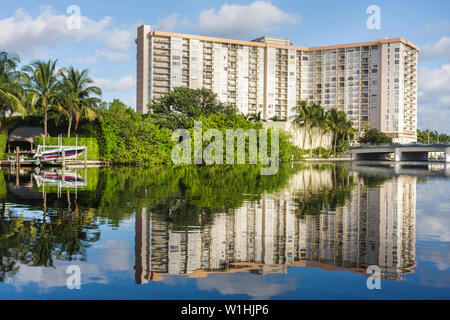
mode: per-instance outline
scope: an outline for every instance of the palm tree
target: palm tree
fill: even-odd
[[[314,104],[311,107],[310,126],[311,128],[315,128],[319,129],[320,133],[320,140],[319,147],[321,147],[322,139],[323,132],[327,130],[328,128],[327,122],[326,119],[326,112],[322,106]],[[312,153],[312,136],[310,133],[310,156]]]
[[[293,124],[297,127],[304,130],[304,133],[302,149],[306,148],[305,147],[306,139],[306,133],[307,129],[309,129],[311,125],[311,108],[307,103],[307,102],[303,100],[298,102],[296,106],[293,109],[293,110],[295,114],[291,118]]]
[[[332,143],[330,151],[330,156],[333,151],[336,152],[337,143],[338,137],[343,137],[345,140],[353,138],[355,132],[352,126],[352,121],[348,120],[345,112],[339,111],[335,108],[329,110],[327,115],[328,119],[328,123],[332,132]]]
[[[333,145],[334,137],[335,133],[337,129],[336,127],[338,122],[338,118],[339,118],[337,109],[335,108],[331,108],[327,113],[327,115],[328,125],[332,133],[332,143]]]
[[[53,61],[49,60],[48,62],[40,61],[35,61],[29,66],[24,67],[24,70],[27,74],[26,83],[29,90],[36,98],[38,107],[42,107],[44,114],[44,133],[46,137],[48,135],[47,126],[47,114],[48,108],[58,105],[59,91],[58,93],[59,79],[58,80],[59,72],[56,68],[57,59]]]
[[[32,104],[32,100],[28,100],[27,94],[21,83],[22,78],[22,74],[16,70],[20,59],[14,55],[9,55],[5,52],[0,52],[0,112],[2,119],[0,123],[0,129],[1,129],[7,113],[11,114],[17,112],[24,116],[26,112],[26,108],[27,104]]]
[[[68,69],[63,69],[61,72],[62,77],[60,85],[60,93],[56,107],[59,112],[68,119],[68,137],[70,137],[71,130],[73,119],[75,119],[75,129],[77,129],[80,117],[82,117],[92,121],[96,118],[96,114],[100,100],[96,97],[91,97],[91,95],[101,95],[101,89],[93,85],[93,79],[88,76],[88,72],[86,69],[81,71],[75,70],[72,66]]]

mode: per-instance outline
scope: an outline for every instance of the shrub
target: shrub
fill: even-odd
[[[261,123],[262,122],[246,120],[244,116],[235,114],[229,115],[221,113],[219,113],[206,116],[202,115],[196,120],[201,122],[203,133],[209,129],[217,129],[221,132],[223,140],[223,148],[222,152],[223,158],[223,163],[227,163],[226,154],[226,133],[228,129],[241,129],[246,132],[251,129],[256,131],[258,138],[258,144],[260,143],[259,136],[259,130],[264,129]],[[288,133],[280,130],[279,139],[279,162],[285,162],[294,161],[303,159],[303,150],[291,143],[291,139]],[[267,130],[265,130],[267,139],[267,153],[270,158],[271,150],[271,127]],[[244,151],[245,149],[245,163],[249,163],[249,154],[250,150],[249,143],[249,137],[246,137]],[[192,155],[191,159],[194,159],[194,128],[189,129],[191,140],[191,149]],[[235,164],[237,161],[238,139],[236,139],[234,143],[234,150]],[[211,143],[209,142],[203,141],[203,151]]]
[[[312,152],[313,156],[315,157],[327,159],[329,158],[329,150],[326,149],[322,147],[318,147],[312,150]]]
[[[5,158],[5,154],[7,143],[7,136],[4,134],[0,134],[0,159],[4,159]]]

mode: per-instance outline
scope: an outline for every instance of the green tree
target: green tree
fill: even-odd
[[[360,137],[358,141],[362,144],[374,145],[383,144],[391,144],[392,142],[392,138],[377,130],[372,128],[373,129],[365,128],[363,136]]]
[[[312,110],[311,115],[311,128],[315,128],[319,130],[320,136],[319,148],[321,148],[323,134],[329,130],[329,127],[326,115],[326,112],[324,108],[319,105],[313,104],[311,107]],[[312,135],[310,135],[310,156],[312,153]]]
[[[48,108],[55,106],[59,104],[58,98],[60,98],[58,88],[60,83],[58,77],[59,73],[56,68],[57,60],[52,61],[50,60],[46,62],[42,61],[35,61],[30,65],[23,68],[26,73],[26,87],[36,100],[37,106],[43,108],[44,120],[43,118],[44,126],[44,132],[45,136],[48,136],[47,126]]]
[[[100,101],[97,97],[93,97],[93,95],[101,95],[101,89],[93,85],[93,80],[88,76],[88,72],[86,69],[81,71],[75,70],[72,66],[68,69],[62,69],[61,75],[62,77],[60,85],[60,93],[58,98],[59,102],[56,107],[60,114],[68,119],[68,127],[67,136],[70,137],[73,118],[75,121],[75,130],[77,129],[80,118],[85,118],[91,121],[95,119]]]
[[[311,129],[312,119],[311,121],[312,115],[312,110],[310,106],[308,105],[306,101],[303,100],[298,102],[296,106],[293,108],[294,114],[291,119],[293,124],[298,128],[304,130],[304,134],[302,148],[303,149],[305,148],[306,138],[306,132]]]
[[[449,142],[450,140],[450,135],[444,133],[440,134],[436,131],[433,131],[429,129],[425,129],[427,130],[417,130],[417,141],[420,143],[428,144],[428,143]]]
[[[3,126],[7,113],[11,114],[16,112],[21,114],[22,117],[25,117],[27,104],[32,105],[34,100],[30,100],[27,96],[27,92],[24,90],[22,82],[23,76],[21,72],[16,69],[20,61],[19,56],[11,55],[5,52],[0,52],[0,113],[2,118],[0,124],[0,129],[3,129]]]
[[[186,88],[178,87],[169,93],[161,97],[154,100],[148,104],[148,109],[151,111],[156,123],[162,127],[174,130],[178,128],[191,128],[195,119],[202,115],[207,116],[214,113],[235,114],[236,110],[235,106],[228,105],[218,101],[216,94],[209,90],[203,88],[194,90]]]
[[[348,144],[348,140],[354,138],[354,130],[351,121],[347,119],[345,112],[339,111],[335,108],[331,108],[327,113],[327,122],[330,129],[332,133],[332,143],[330,151],[330,155],[337,152],[338,146],[343,146]],[[341,144],[340,140],[347,141],[342,143]],[[343,152],[346,150],[341,150],[339,151]]]

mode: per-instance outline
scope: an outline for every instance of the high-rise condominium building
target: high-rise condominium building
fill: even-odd
[[[177,87],[206,88],[216,92],[220,101],[236,105],[242,114],[261,114],[263,119],[289,119],[293,114],[292,109],[300,99],[321,105],[327,109],[335,107],[347,114],[356,129],[362,129],[367,126],[378,129],[393,138],[394,142],[407,143],[416,141],[417,115],[417,62],[419,48],[409,41],[399,38],[390,39],[384,38],[369,42],[306,48],[293,46],[289,40],[265,36],[251,41],[244,41],[156,31],[151,31],[148,25],[138,27],[137,38],[137,110],[142,113],[148,113],[147,103]]]

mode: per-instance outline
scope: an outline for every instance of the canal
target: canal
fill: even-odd
[[[276,176],[261,176],[259,168],[247,165],[239,166],[156,168],[92,168],[76,170],[51,170],[14,172],[4,170],[0,174],[0,299],[450,299],[450,178],[445,164],[414,163],[402,165],[385,162],[375,163],[305,163],[282,165]],[[379,271],[379,276],[366,273],[368,268]],[[76,282],[73,276],[79,276],[79,290]]]

